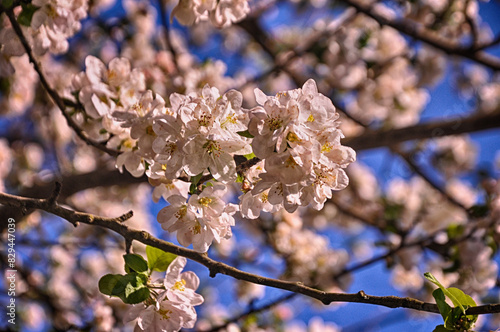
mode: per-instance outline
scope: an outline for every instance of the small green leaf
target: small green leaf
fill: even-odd
[[[452,308],[446,303],[446,299],[444,294],[440,287],[434,290],[432,294],[436,301],[436,303],[445,323],[447,319],[452,310]]]
[[[256,156],[253,152],[251,153],[243,156],[248,160],[250,160],[257,157]]]
[[[252,138],[253,138],[255,137],[251,134],[250,134],[248,130],[244,130],[246,131],[240,131],[236,133],[243,137]]]
[[[148,277],[141,273],[129,273],[119,279],[112,291],[112,295],[120,297],[124,303],[131,304],[136,304],[145,301],[149,297],[150,293],[149,288],[146,286]]]
[[[125,254],[123,257],[125,261],[125,267],[126,271],[128,266],[128,269],[137,272],[146,272],[148,269],[148,264],[146,260],[140,255],[136,254]]]
[[[359,49],[361,49],[367,46],[372,33],[371,31],[367,30],[362,33],[362,35],[358,38],[357,45]]]
[[[201,173],[195,176],[192,176],[190,179],[191,184],[189,192],[190,194],[194,194],[196,193],[198,184],[203,175],[203,172],[201,172]]]
[[[26,26],[30,26],[32,20],[33,14],[40,8],[31,4],[27,4],[22,6],[22,10],[20,14],[18,15],[17,20],[20,24]]]
[[[123,276],[124,275],[114,274],[108,274],[100,278],[98,285],[99,289],[100,292],[106,295],[112,296],[112,292],[117,283]]]
[[[479,218],[487,216],[490,211],[489,207],[485,204],[480,204],[482,205],[475,205],[470,208],[469,208],[468,212],[470,213],[472,217],[477,218]]]
[[[237,178],[236,183],[241,183],[243,182],[245,178],[239,173],[237,173]]]
[[[452,293],[441,284],[430,272],[427,272],[423,274],[427,279],[438,286],[448,298],[452,301],[454,305],[460,308],[463,314],[465,314],[465,309],[461,303],[459,299],[456,298],[455,293]]]
[[[466,294],[461,290],[457,288],[453,287],[447,288],[447,289],[461,304],[465,306],[472,307],[477,306],[476,302],[470,296]]]
[[[146,246],[146,252],[148,260],[149,269],[152,271],[155,270],[161,272],[166,271],[171,262],[178,256],[171,253],[164,252],[163,250],[150,246]]]

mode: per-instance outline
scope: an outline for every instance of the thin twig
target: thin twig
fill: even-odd
[[[371,5],[366,5],[356,0],[342,0],[346,3],[360,12],[370,17],[375,20],[381,25],[389,26],[411,37],[426,43],[448,54],[453,55],[461,56],[488,67],[496,71],[500,70],[500,59],[490,54],[483,52],[461,47],[461,46],[437,35],[433,32],[428,30],[423,26],[407,20],[401,19],[390,19],[381,15],[374,10]]]
[[[499,34],[491,41],[478,46],[473,50],[475,51],[480,51],[494,46],[498,44],[500,44],[500,34]]]
[[[167,47],[172,55],[172,60],[175,67],[178,72],[177,53],[177,52],[173,45],[171,41],[170,34],[170,27],[166,10],[166,5],[165,0],[157,0],[158,5],[159,9],[159,13],[164,32],[165,39],[164,37],[164,39]]]
[[[234,317],[229,319],[224,323],[220,325],[213,327],[209,330],[205,330],[202,332],[215,332],[226,328],[229,324],[234,323],[250,315],[259,313],[267,310],[277,305],[287,301],[297,296],[297,293],[291,293],[277,299],[269,303],[257,308],[252,308]]]
[[[119,155],[118,151],[107,148],[104,144],[94,141],[86,135],[70,115],[67,114],[65,110],[66,106],[64,101],[55,90],[51,88],[36,59],[35,59],[30,46],[23,33],[21,28],[16,19],[12,9],[7,9],[5,12],[16,34],[20,40],[28,56],[30,61],[33,65],[36,72],[37,72],[41,82],[46,91],[61,111],[68,124],[84,142],[110,155],[115,157]]]
[[[403,158],[403,159],[411,169],[414,172],[424,179],[430,186],[436,190],[452,204],[466,212],[467,212],[467,208],[444,190],[441,186],[432,179],[414,162],[409,154],[402,151],[395,147],[391,149],[396,153]]]

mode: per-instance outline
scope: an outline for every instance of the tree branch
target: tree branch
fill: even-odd
[[[377,296],[367,295],[363,290],[356,293],[330,293],[309,287],[299,282],[286,281],[265,277],[242,271],[226,264],[212,259],[205,253],[200,253],[193,250],[181,247],[157,238],[145,231],[140,231],[129,227],[123,223],[133,215],[131,211],[117,218],[107,218],[71,210],[61,206],[56,203],[52,204],[49,199],[35,199],[0,193],[0,204],[13,206],[23,210],[30,209],[39,209],[58,216],[77,226],[81,223],[98,226],[109,229],[119,234],[129,241],[136,241],[178,255],[191,259],[209,268],[211,278],[220,273],[233,277],[237,279],[297,293],[319,300],[327,305],[333,302],[347,302],[371,304],[393,308],[405,308],[434,313],[439,313],[437,305],[406,297],[386,296]],[[468,309],[466,314],[480,314],[500,312],[500,304],[489,304]]]
[[[487,53],[468,48],[464,48],[459,45],[439,36],[435,33],[431,32],[421,25],[405,20],[392,20],[379,14],[373,9],[371,5],[366,5],[361,3],[356,0],[342,0],[346,3],[360,12],[370,17],[375,20],[381,25],[389,26],[411,37],[426,43],[450,55],[455,55],[467,58],[492,69],[496,71],[500,70],[500,59]]]
[[[108,187],[114,185],[129,185],[143,183],[147,182],[147,177],[145,176],[138,178],[132,176],[127,172],[121,173],[117,170],[109,170],[99,169],[88,173],[65,175],[60,178],[62,186],[59,198],[62,201],[74,194],[81,191],[97,187]],[[53,183],[42,182],[44,183],[37,183],[35,187],[24,188],[17,193],[21,196],[39,198],[49,197],[53,191]],[[23,212],[19,209],[9,206],[0,206],[0,234],[7,228],[8,223],[7,221],[8,217],[14,218],[17,222],[23,218]],[[26,213],[30,211],[25,211]]]
[[[438,122],[423,123],[408,127],[389,130],[375,131],[369,131],[355,137],[350,137],[343,139],[343,144],[349,146],[355,150],[364,150],[382,147],[389,147],[410,140],[431,138],[468,133],[495,128],[500,128],[500,112],[488,114],[474,114],[467,118],[458,117],[451,120],[447,120]]]
[[[170,26],[168,21],[168,17],[167,13],[166,8],[167,5],[165,0],[157,0],[157,2],[159,9],[159,14],[161,22],[161,23],[163,27],[165,38],[164,38],[166,45],[168,49],[172,55],[172,60],[175,67],[178,72],[177,54],[176,50],[172,44],[170,36]]]
[[[73,119],[72,117],[65,112],[65,101],[60,97],[56,91],[51,88],[33,54],[30,46],[23,33],[21,28],[16,19],[12,9],[7,9],[5,12],[16,34],[20,40],[25,50],[28,55],[29,59],[38,75],[42,84],[46,91],[61,111],[66,120],[68,125],[72,128],[79,138],[83,140],[87,144],[96,148],[110,155],[115,157],[119,155],[119,152],[108,148],[103,144],[93,140],[87,136]]]
[[[414,172],[424,179],[430,186],[436,190],[452,204],[461,209],[467,212],[467,208],[448,193],[437,183],[428,176],[412,159],[411,155],[396,148],[391,149],[400,156],[407,164],[411,169]]]

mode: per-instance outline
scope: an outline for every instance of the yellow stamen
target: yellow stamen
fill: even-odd
[[[172,288],[172,290],[186,291],[185,290],[186,281],[184,279],[180,279],[182,280],[176,282]]]
[[[331,143],[328,142],[326,143],[321,147],[321,151],[322,153],[326,152],[330,152],[332,150],[333,146],[332,147]]]
[[[203,197],[199,199],[198,202],[202,205],[206,207],[210,206],[209,205],[213,200],[211,198],[207,197]]]
[[[302,141],[294,132],[290,131],[287,135],[287,140],[290,142],[298,142],[300,143]]]

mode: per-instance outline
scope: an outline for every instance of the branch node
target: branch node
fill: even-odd
[[[46,201],[49,205],[50,206],[54,206],[61,192],[62,186],[61,182],[57,181],[56,181],[54,185],[55,185],[54,189],[51,195]]]
[[[79,226],[79,224],[78,219],[76,215],[73,215],[71,216],[67,219],[75,228]]]
[[[28,210],[26,206],[25,202],[21,202],[20,204],[20,208],[23,215],[26,215],[28,212]]]
[[[369,296],[362,290],[361,289],[358,293],[358,295],[361,299],[368,300]]]
[[[125,249],[127,254],[130,254],[130,250],[132,245],[132,239],[125,238]]]
[[[330,305],[332,302],[329,298],[325,296],[325,297],[322,298],[321,301],[324,305]]]
[[[119,222],[123,222],[129,219],[133,216],[133,212],[131,209],[130,211],[124,214],[117,218],[118,223]]]
[[[218,268],[215,266],[210,266],[209,269],[209,275],[212,279],[213,278],[217,275],[218,271]]]

